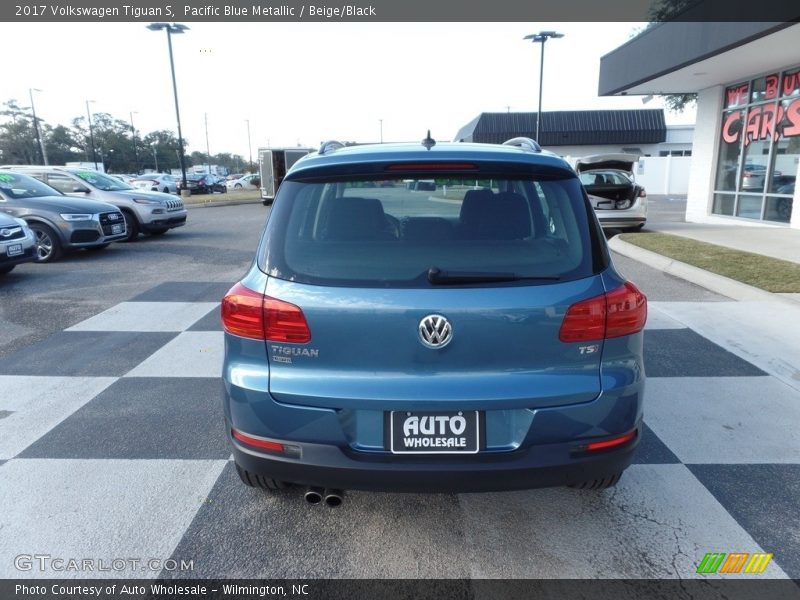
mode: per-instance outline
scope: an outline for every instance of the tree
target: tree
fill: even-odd
[[[82,160],[82,149],[73,131],[62,125],[52,127],[45,125],[44,129],[48,159],[51,164],[59,165],[67,162],[78,161]]]
[[[143,168],[152,168],[164,173],[172,168],[179,168],[178,140],[174,133],[169,130],[158,130],[149,133],[142,138],[143,145],[150,151],[141,158]],[[191,165],[189,157],[185,157],[187,166]],[[154,153],[157,158],[158,168],[156,169],[154,157]],[[188,144],[184,138],[184,145]]]
[[[5,109],[0,112],[0,116],[10,120],[0,125],[0,154],[2,162],[8,164],[37,164],[40,160],[40,153],[36,143],[36,137],[32,118],[29,107],[20,107],[14,98],[3,103]]]

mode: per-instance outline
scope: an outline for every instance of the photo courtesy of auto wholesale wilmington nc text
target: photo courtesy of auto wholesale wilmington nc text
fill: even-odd
[[[378,17],[378,12],[375,6],[367,4],[347,4],[334,6],[319,4],[301,4],[295,5],[279,4],[239,4],[205,5],[167,4],[160,6],[143,6],[131,4],[124,4],[116,6],[81,6],[72,4],[50,3],[14,4],[14,16],[26,18],[42,18],[42,20],[63,19],[133,19],[234,18],[260,20],[276,18],[301,20],[305,18],[318,20],[372,17]]]
[[[274,584],[264,583],[245,584],[216,582],[210,583],[163,583],[159,582],[143,583],[134,581],[106,583],[96,581],[88,582],[61,582],[57,583],[37,584],[16,583],[13,588],[15,597],[26,597],[90,598],[104,598],[109,597],[134,598],[167,597],[197,598],[214,597],[249,598],[255,597],[262,598],[276,597],[285,598],[312,598],[315,585],[303,582]]]

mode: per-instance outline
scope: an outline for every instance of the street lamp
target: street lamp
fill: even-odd
[[[86,105],[90,137],[92,153],[92,160],[96,171],[98,168],[93,134],[92,119],[91,113],[89,107],[89,103],[94,103],[94,100],[86,100]]]
[[[249,155],[248,172],[252,167],[253,163],[252,158],[252,149],[250,131],[250,122],[247,118],[245,121],[247,125],[248,143]]]
[[[36,137],[40,150],[42,160],[44,165],[48,166],[48,160],[42,134],[40,131],[38,121],[36,116],[33,98],[33,91],[41,92],[42,90],[35,88],[29,88],[29,92],[31,103],[31,107]]]
[[[539,142],[540,132],[540,124],[542,108],[542,93],[543,75],[544,53],[544,46],[546,41],[551,38],[555,39],[564,37],[564,34],[553,31],[542,31],[536,34],[531,34],[524,37],[525,40],[529,39],[535,42],[541,42],[541,48],[540,70],[539,91],[539,99],[536,123],[536,141]]]
[[[151,145],[153,152],[154,161],[155,165],[155,169],[156,173],[159,173],[157,157],[157,152],[156,147],[157,143],[153,142]]]
[[[179,107],[172,46],[171,39],[171,34],[180,34],[189,29],[187,26],[176,23],[152,23],[146,27],[153,31],[166,30],[172,79],[178,134],[179,152],[179,156],[182,175],[182,190],[188,189],[186,178],[186,172],[183,141],[181,129]]]
[[[136,170],[137,175],[140,169],[137,147],[136,146],[136,138],[134,125],[133,120],[133,114],[139,114],[135,111],[130,111],[129,116],[130,114],[130,119],[132,138],[134,154]]]
[[[379,120],[380,130],[380,143],[383,143],[383,119],[377,119]]]
[[[211,173],[210,164],[211,157],[210,156],[210,150],[208,132],[208,128],[207,113],[204,113],[205,129],[205,133],[207,148],[207,172],[210,176]]]

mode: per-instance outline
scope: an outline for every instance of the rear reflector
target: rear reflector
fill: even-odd
[[[252,437],[242,433],[232,428],[231,432],[233,437],[237,440],[249,446],[273,452],[284,453],[284,445],[280,443],[262,439]]]
[[[646,322],[647,312],[646,296],[630,282],[626,283],[612,291],[577,303],[569,307],[562,323],[559,333],[559,339],[564,343],[576,342],[595,341],[634,334],[642,330]]]
[[[223,298],[221,309],[222,322],[226,332],[245,338],[261,340],[303,344],[311,340],[310,330],[302,310],[295,305],[256,292],[238,283]]]
[[[586,452],[591,452],[610,449],[623,445],[633,440],[636,437],[637,433],[635,430],[627,434],[613,438],[601,441],[589,443],[586,447]]]

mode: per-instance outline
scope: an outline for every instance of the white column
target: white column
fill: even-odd
[[[711,211],[720,135],[722,105],[724,90],[723,86],[715,86],[700,91],[697,100],[697,110],[692,149],[692,160],[689,176],[686,215],[686,220],[692,222],[708,222]]]

